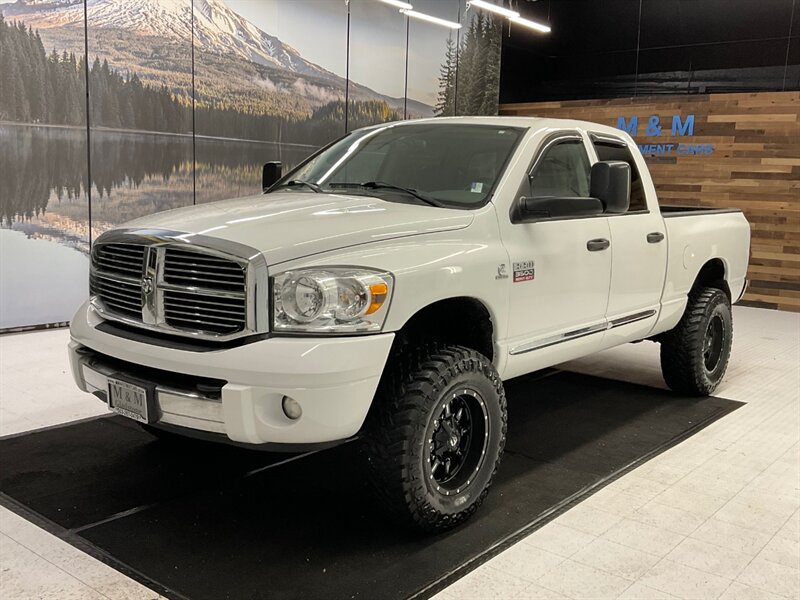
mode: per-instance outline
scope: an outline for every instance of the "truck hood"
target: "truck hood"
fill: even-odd
[[[368,196],[286,192],[252,196],[171,210],[140,218],[125,224],[128,229],[163,229],[214,237],[245,244],[262,252],[269,265],[361,244],[416,235],[461,229],[469,226],[474,217],[469,211],[387,201]]]

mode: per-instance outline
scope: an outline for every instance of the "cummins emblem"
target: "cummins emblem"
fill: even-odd
[[[535,279],[535,269],[533,260],[528,261],[514,262],[513,265],[513,282],[520,282],[531,281]]]

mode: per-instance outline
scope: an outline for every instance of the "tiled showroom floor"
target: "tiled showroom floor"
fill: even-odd
[[[623,477],[581,503],[437,595],[437,600],[500,598],[708,598],[743,599],[800,598],[800,315],[738,307],[734,309],[735,346],[728,373],[717,395],[747,403],[743,407]],[[0,596],[5,600],[21,598],[157,598],[157,594],[8,511],[0,507]],[[70,380],[66,359],[67,330],[52,330],[0,337],[0,434],[6,435],[105,413],[103,404],[77,391]],[[568,370],[661,387],[657,345],[645,343],[615,349],[565,365]]]

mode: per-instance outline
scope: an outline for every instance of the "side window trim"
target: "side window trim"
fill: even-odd
[[[552,147],[564,142],[577,141],[583,142],[583,138],[578,131],[565,131],[550,133],[540,146],[535,155],[527,172],[527,177],[530,179],[543,158]]]
[[[611,135],[594,132],[590,132],[589,136],[592,143],[598,142],[610,144],[625,148],[629,147],[626,141]]]

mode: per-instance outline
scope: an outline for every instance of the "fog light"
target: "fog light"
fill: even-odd
[[[282,402],[282,406],[284,414],[291,420],[296,420],[300,418],[302,414],[302,409],[299,403],[295,400],[287,396],[284,396]]]

